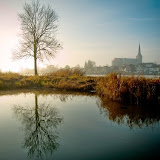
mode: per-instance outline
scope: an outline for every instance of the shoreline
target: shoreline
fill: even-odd
[[[160,104],[160,78],[156,78],[154,79],[142,77],[116,75],[115,73],[110,74],[104,77],[96,77],[77,75],[58,75],[58,76],[53,74],[49,75],[37,76],[24,76],[14,73],[2,74],[4,75],[0,75],[0,91],[20,90],[24,89],[24,90],[28,89],[33,90],[31,89],[42,90],[54,90],[61,91],[80,92],[84,92],[98,95],[102,99],[108,98],[109,99],[121,103],[132,104],[140,106],[141,105]]]

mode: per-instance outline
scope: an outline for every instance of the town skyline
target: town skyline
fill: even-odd
[[[49,62],[45,61],[39,65],[40,67],[44,67],[48,65],[59,65],[61,68],[67,65],[74,66],[80,63],[80,66],[84,66],[85,61],[90,60],[95,61],[97,65],[107,65],[111,66],[112,60],[117,57],[121,58],[125,57],[129,58],[133,58],[137,55],[139,42],[141,46],[141,51],[143,58],[143,62],[153,62],[160,63],[160,48],[159,44],[160,40],[160,34],[159,30],[160,26],[160,1],[153,0],[129,1],[122,0],[120,1],[110,1],[86,0],[76,1],[70,0],[66,2],[65,0],[54,1],[46,0],[45,2],[53,7],[59,15],[59,28],[57,37],[63,43],[63,49],[57,54],[56,58]],[[20,25],[18,19],[17,13],[22,12],[22,5],[26,0],[17,0],[13,1],[9,0],[4,1],[0,0],[0,15],[1,19],[0,26],[0,46],[1,50],[0,55],[0,69],[3,71],[18,71],[23,68],[33,68],[33,64],[32,60],[22,60],[13,62],[11,58],[12,52],[16,47],[19,39],[18,35],[20,32]]]

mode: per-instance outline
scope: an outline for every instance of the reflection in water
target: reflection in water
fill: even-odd
[[[76,95],[62,94],[56,94],[58,95],[53,95],[51,96],[55,98],[53,99],[58,99],[62,102],[67,102],[69,100],[73,100],[73,99]]]
[[[55,107],[51,107],[51,105],[46,103],[38,104],[38,98],[36,93],[35,95],[35,106],[26,106],[14,105],[13,110],[15,115],[22,123],[22,128],[24,131],[25,135],[23,147],[28,149],[28,155],[30,158],[35,157],[38,159],[40,159],[45,156],[49,151],[51,155],[52,155],[54,151],[58,148],[58,144],[59,145],[57,141],[58,135],[59,134],[57,130],[58,125],[61,123],[63,118],[60,115],[58,111]]]
[[[133,106],[125,105],[110,101],[110,100],[103,98],[105,99],[102,99],[98,102],[97,103],[101,113],[103,113],[111,120],[119,124],[124,124],[132,129],[133,127],[137,127],[142,128],[142,127],[152,125],[160,122],[160,109],[159,107],[151,106]]]

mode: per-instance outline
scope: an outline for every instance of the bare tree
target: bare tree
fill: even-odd
[[[14,52],[13,55],[13,59],[32,58],[34,59],[34,72],[36,76],[37,74],[37,60],[43,61],[44,59],[48,59],[53,58],[57,52],[61,47],[61,46],[57,39],[56,40],[56,35],[57,27],[58,17],[55,11],[49,6],[42,5],[39,1],[40,0],[32,0],[32,2],[30,3],[25,3],[23,7],[24,12],[18,15],[21,23],[21,27],[22,33],[21,37],[22,39],[20,42],[20,47],[18,50],[18,52]]]

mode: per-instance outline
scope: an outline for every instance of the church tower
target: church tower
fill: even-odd
[[[142,63],[142,56],[140,47],[140,43],[139,46],[139,48],[138,53],[136,57],[136,58],[138,61],[138,63]]]

